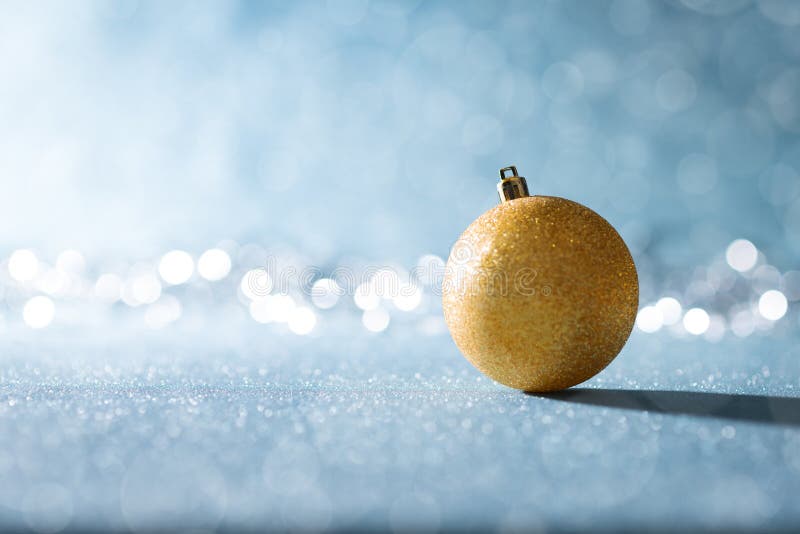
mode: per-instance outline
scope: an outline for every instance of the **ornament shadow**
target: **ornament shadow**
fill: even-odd
[[[790,426],[800,426],[800,398],[690,391],[644,390],[603,389],[578,388],[552,393],[526,393],[527,395],[580,404],[676,415],[685,415]]]

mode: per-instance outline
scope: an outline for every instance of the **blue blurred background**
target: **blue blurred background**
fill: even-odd
[[[203,248],[223,239],[289,243],[321,262],[347,254],[411,262],[427,250],[445,256],[452,241],[475,216],[495,203],[493,187],[498,167],[514,162],[530,180],[533,191],[575,198],[603,214],[658,261],[690,266],[741,235],[758,242],[777,260],[788,263],[796,258],[800,219],[797,172],[800,159],[799,9],[794,2],[704,1],[526,2],[397,2],[357,0],[322,2],[145,2],[122,0],[72,3],[36,2],[5,5],[1,27],[0,166],[5,183],[0,208],[0,238],[5,247],[33,247],[49,254],[73,246],[91,257],[157,255],[166,247]]]
[[[476,216],[495,203],[494,184],[498,167],[515,163],[529,180],[533,192],[567,197],[588,205],[616,225],[631,248],[641,270],[643,299],[657,299],[666,291],[685,294],[695,267],[711,265],[734,239],[749,239],[780,272],[790,271],[800,251],[800,66],[800,9],[795,2],[731,0],[572,2],[407,2],[352,0],[321,2],[103,2],[6,4],[0,28],[0,171],[5,181],[0,203],[0,238],[7,260],[16,249],[31,249],[39,261],[54,263],[63,250],[77,250],[88,269],[88,283],[109,269],[124,279],[131,264],[145,260],[154,264],[169,249],[187,250],[194,258],[219,244],[235,258],[239,246],[251,243],[326,269],[355,261],[413,266],[426,253],[446,258],[450,244]],[[771,285],[786,285],[774,271],[767,272]]]
[[[444,257],[458,233],[495,202],[493,184],[498,166],[513,163],[523,170],[536,193],[566,196],[592,207],[621,229],[643,272],[643,296],[655,298],[659,290],[649,278],[711,262],[734,238],[747,237],[785,270],[796,260],[800,233],[800,144],[796,138],[800,127],[800,8],[793,2],[704,1],[662,2],[389,2],[385,1],[156,3],[124,0],[76,3],[40,2],[8,5],[1,22],[0,167],[5,184],[0,203],[0,240],[9,254],[16,248],[30,248],[52,262],[63,249],[77,249],[91,264],[152,259],[175,247],[197,253],[224,240],[293,249],[312,264],[329,267],[350,256],[411,265],[426,252]]]

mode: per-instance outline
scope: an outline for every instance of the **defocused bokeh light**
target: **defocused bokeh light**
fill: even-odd
[[[231,260],[229,256],[224,250],[216,249],[209,249],[202,254],[199,258],[197,268],[200,275],[207,280],[212,281],[220,280],[226,277],[230,271],[231,267]]]

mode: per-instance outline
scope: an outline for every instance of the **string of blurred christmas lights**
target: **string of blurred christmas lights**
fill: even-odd
[[[321,275],[305,284],[296,281],[293,287],[276,283],[275,274],[260,266],[236,264],[234,250],[209,248],[196,257],[183,250],[171,250],[152,262],[139,262],[113,272],[99,272],[90,268],[81,252],[73,249],[62,251],[51,266],[30,249],[17,249],[0,264],[0,314],[0,325],[23,324],[33,329],[41,329],[58,323],[58,309],[62,303],[96,302],[109,310],[116,306],[141,309],[144,326],[155,329],[163,328],[179,320],[190,300],[173,294],[178,287],[202,284],[224,284],[230,302],[238,302],[246,308],[252,320],[260,324],[284,323],[293,334],[304,335],[312,333],[323,316],[348,301],[353,314],[360,314],[363,328],[374,333],[388,329],[393,313],[414,314],[425,297],[438,316],[444,260],[433,254],[423,255],[411,271],[396,267],[359,268],[360,283],[343,283],[338,275],[345,270],[338,267],[333,274]],[[782,272],[772,265],[751,241],[738,238],[727,247],[724,257],[706,269],[699,269],[684,292],[662,291],[660,298],[640,303],[635,330],[648,334],[667,332],[675,337],[698,336],[714,343],[729,334],[740,337],[770,330],[788,315],[791,303],[800,300],[800,271],[791,270]],[[442,327],[432,329],[435,334],[445,334]]]

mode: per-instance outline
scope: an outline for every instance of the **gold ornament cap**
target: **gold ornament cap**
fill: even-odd
[[[510,201],[516,199],[530,196],[527,184],[525,177],[519,176],[515,166],[509,166],[499,170],[501,181],[497,184],[497,188],[501,203]],[[506,176],[506,172],[510,172],[511,176]]]

